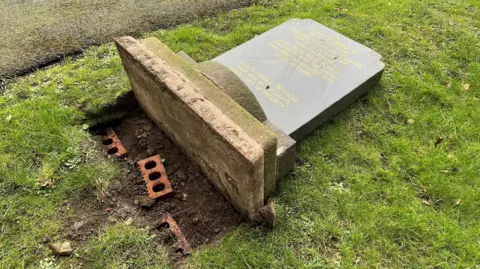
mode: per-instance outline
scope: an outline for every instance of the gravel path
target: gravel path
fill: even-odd
[[[168,27],[193,20],[200,17],[210,16],[220,11],[242,7],[252,4],[256,0],[110,0],[0,0],[0,78],[9,77],[26,73],[37,67],[43,66],[70,54],[77,53],[91,45],[111,41],[112,37],[124,35],[134,35],[151,30]]]

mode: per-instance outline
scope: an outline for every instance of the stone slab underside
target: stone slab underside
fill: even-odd
[[[232,203],[245,216],[252,219],[258,209],[264,205],[264,151],[261,145],[251,137],[241,128],[214,105],[187,79],[149,51],[144,45],[129,36],[116,39],[116,44],[137,99],[143,109],[156,124],[199,165],[213,183]]]

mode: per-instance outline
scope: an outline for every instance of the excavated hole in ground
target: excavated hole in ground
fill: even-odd
[[[156,242],[169,246],[173,260],[180,260],[184,258],[182,254],[177,252],[172,247],[176,240],[172,240],[172,234],[166,229],[158,227],[158,221],[164,213],[171,213],[192,248],[217,242],[227,233],[244,222],[242,217],[215,187],[210,182],[198,166],[187,157],[182,150],[169,140],[157,126],[153,124],[143,112],[137,108],[131,114],[119,121],[103,125],[92,131],[101,144],[109,126],[113,129],[128,152],[126,156],[120,158],[112,156],[121,165],[121,171],[117,182],[112,182],[105,192],[105,198],[101,207],[92,193],[89,198],[81,201],[69,201],[69,206],[73,213],[67,224],[67,233],[69,238],[81,245],[98,232],[104,225],[133,219],[133,225],[143,228],[150,227],[152,232],[157,235]],[[146,207],[147,201],[146,183],[142,177],[137,162],[157,154],[161,156],[168,177],[172,184],[174,191],[173,195],[157,199],[153,205]],[[147,163],[147,167],[154,168],[155,163]],[[107,146],[102,145],[104,151],[107,151]]]

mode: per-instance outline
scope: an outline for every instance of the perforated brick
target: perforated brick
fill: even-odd
[[[177,241],[173,246],[176,253],[181,253],[184,255],[189,255],[191,252],[191,248],[189,244],[178,225],[177,224],[170,213],[166,213],[160,220],[159,223],[160,227],[164,225],[168,227],[173,234],[175,234]]]
[[[110,155],[114,155],[119,157],[124,156],[127,152],[126,148],[123,146],[120,140],[113,130],[109,128],[106,135],[103,140],[103,144],[107,146],[107,154]]]
[[[147,188],[148,197],[154,199],[162,197],[167,195],[173,192],[173,188],[169,180],[165,169],[161,160],[160,155],[156,155],[139,161],[138,164],[143,178],[146,184]]]

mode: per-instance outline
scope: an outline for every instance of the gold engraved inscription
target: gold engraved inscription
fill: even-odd
[[[295,27],[292,27],[292,34],[296,41],[294,43],[281,39],[269,42],[269,46],[276,51],[275,56],[309,78],[318,77],[329,83],[333,83],[345,66],[352,66],[359,69],[364,66],[351,58],[350,55],[354,55],[359,53],[357,50],[351,49],[348,45],[341,41],[339,36],[328,36],[320,29],[312,27],[306,33],[299,30]]]

